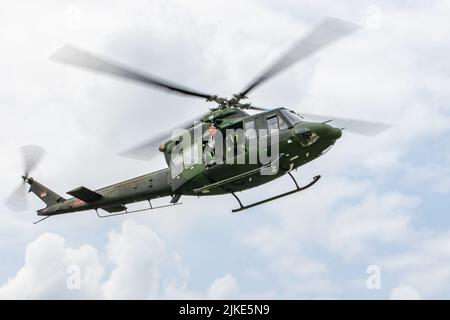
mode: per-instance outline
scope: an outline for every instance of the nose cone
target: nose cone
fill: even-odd
[[[342,131],[339,129],[331,126],[327,124],[319,123],[307,123],[307,127],[313,132],[314,132],[319,135],[319,138],[333,141],[339,139],[342,135]]]
[[[337,128],[332,127],[330,126],[328,130],[329,131],[328,135],[331,139],[335,140],[339,139],[342,135],[342,130]]]
[[[334,141],[338,139],[342,136],[342,131],[339,129],[331,126],[327,124],[320,124],[316,130],[318,131],[319,136],[330,141]]]

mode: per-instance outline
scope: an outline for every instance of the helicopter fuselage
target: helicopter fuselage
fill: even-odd
[[[217,132],[224,132],[220,137],[226,137],[227,129],[242,129],[244,141],[242,149],[236,149],[226,161],[201,162],[192,164],[184,162],[175,164],[173,148],[179,141],[177,135],[164,144],[164,154],[168,164],[168,168],[147,174],[93,191],[82,187],[68,192],[76,197],[63,200],[38,211],[38,215],[51,215],[95,209],[103,209],[111,213],[125,210],[126,204],[169,196],[181,195],[194,196],[209,196],[227,194],[242,191],[256,187],[274,180],[324,154],[335,142],[341,135],[341,130],[322,123],[306,122],[287,109],[281,108],[254,115],[243,114],[241,110],[236,113],[227,110],[220,112],[212,113],[203,121],[202,126],[207,129],[214,121],[217,125]],[[249,159],[251,151],[249,140],[263,138],[270,139],[274,136],[269,133],[268,126],[277,133],[277,156],[267,163],[260,162],[250,163]],[[202,144],[203,155],[208,145],[208,140]],[[264,151],[270,154],[272,144],[267,146]],[[250,128],[257,129],[251,135],[247,134]],[[239,163],[238,156],[243,161]],[[37,193],[42,194],[37,187]]]

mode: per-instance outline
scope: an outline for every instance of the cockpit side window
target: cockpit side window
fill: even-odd
[[[300,130],[296,131],[296,133],[300,141],[300,143],[303,147],[307,147],[313,144],[320,138],[317,134],[306,128],[301,128]]]
[[[287,129],[288,129],[288,124],[281,118],[283,117],[278,117],[279,128],[280,130]]]
[[[292,111],[286,109],[282,109],[281,112],[283,116],[284,116],[291,126],[295,125],[296,123],[303,122],[303,119],[298,115]]]
[[[275,131],[281,130],[289,128],[288,127],[287,123],[278,115],[272,115],[267,117],[267,128],[269,135],[272,130],[277,130]]]

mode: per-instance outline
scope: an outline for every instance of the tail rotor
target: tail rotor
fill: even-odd
[[[24,174],[21,176],[22,180],[21,184],[17,187],[5,201],[5,205],[12,210],[17,211],[23,211],[27,209],[28,205],[26,195],[27,192],[26,183],[31,184],[34,179],[29,176],[32,170],[34,170],[41,160],[45,153],[44,149],[38,146],[34,145],[27,145],[20,148],[23,158]]]

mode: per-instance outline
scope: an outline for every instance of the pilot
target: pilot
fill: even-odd
[[[211,122],[209,128],[208,127],[209,138],[208,145],[212,150],[215,146],[215,136],[217,132],[217,128],[215,126],[214,122]]]
[[[214,123],[212,121],[208,129],[209,138],[208,136],[208,141],[205,147],[204,157],[205,161],[208,166],[211,166],[215,164],[215,136],[217,132],[217,128],[216,128]]]

